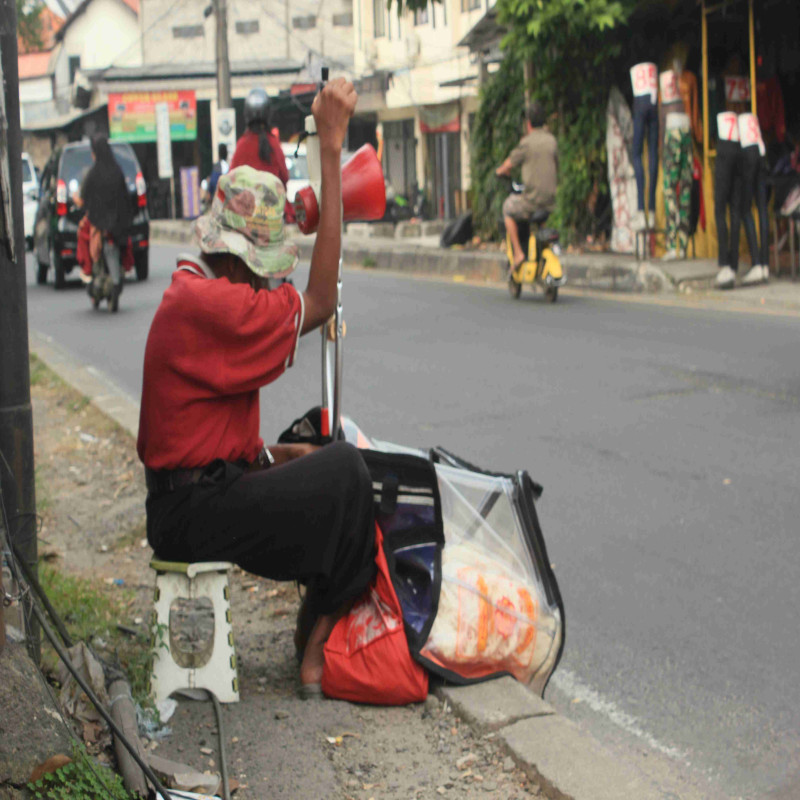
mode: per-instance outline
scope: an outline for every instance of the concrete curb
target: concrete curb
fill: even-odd
[[[510,677],[464,687],[439,687],[436,695],[450,703],[460,716],[479,733],[499,739],[516,764],[542,786],[546,797],[555,800],[657,800],[664,796],[647,777],[632,766],[612,756],[591,736],[583,731],[574,723],[557,713],[553,707]]]
[[[580,730],[577,725],[557,714],[554,708],[511,677],[465,687],[439,687],[436,692],[440,699],[448,702],[477,733],[499,738],[517,765],[543,786],[546,797],[552,800],[655,800],[663,796],[649,786],[647,779],[627,764],[620,762],[603,749],[594,738]],[[82,362],[63,349],[51,337],[30,330],[30,349],[63,380],[85,396],[135,438],[138,433],[139,403],[99,370]]]
[[[415,243],[417,232],[410,236],[405,235],[405,228],[399,237],[382,239],[377,237],[357,234],[344,236],[343,257],[346,265],[407,273],[457,277],[462,279],[504,284],[506,280],[507,261],[504,254],[497,250],[476,251],[453,248],[442,249]],[[567,274],[568,285],[602,291],[623,292],[675,292],[680,285],[657,263],[648,261],[636,262],[631,259],[612,254],[566,254],[561,257]],[[192,242],[190,224],[157,220],[150,223],[151,240],[187,244]],[[302,259],[309,259],[313,248],[313,239],[308,237],[295,238]]]

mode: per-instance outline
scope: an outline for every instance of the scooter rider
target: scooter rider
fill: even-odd
[[[525,257],[520,241],[517,223],[526,221],[534,212],[543,210],[551,213],[555,206],[557,183],[558,155],[556,138],[545,128],[546,116],[540,103],[533,101],[527,109],[526,124],[526,134],[504,162],[496,170],[497,176],[509,176],[514,169],[521,166],[524,193],[511,193],[503,203],[504,222],[510,237],[514,255],[514,270],[522,263]]]
[[[147,536],[158,557],[179,561],[228,560],[253,573],[278,580],[299,580],[309,587],[295,640],[301,662],[300,677],[303,695],[318,693],[323,666],[323,646],[337,619],[366,588],[374,573],[374,533],[372,481],[359,452],[351,445],[340,441],[318,449],[308,445],[264,445],[259,436],[259,389],[277,379],[294,361],[300,336],[324,324],[334,312],[341,238],[341,148],[358,98],[352,84],[337,78],[322,89],[312,105],[320,146],[321,167],[320,220],[305,292],[287,283],[272,291],[265,288],[266,276],[281,276],[295,268],[298,250],[284,240],[283,207],[285,191],[279,178],[243,165],[220,177],[210,211],[195,223],[201,254],[182,258],[152,322],[145,353],[138,451],[147,471]]]
[[[229,167],[233,169],[239,166],[248,165],[260,171],[270,172],[280,178],[285,187],[289,179],[288,171],[280,142],[270,129],[270,98],[263,89],[252,89],[245,100],[244,114],[246,129],[238,141]]]
[[[94,267],[103,255],[115,285],[115,291],[119,294],[122,289],[122,275],[120,249],[122,245],[127,243],[127,235],[132,222],[129,196],[125,177],[111,150],[108,140],[105,135],[97,135],[91,139],[91,151],[93,163],[86,175],[80,188],[80,194],[73,197],[74,202],[85,210],[89,225],[89,256],[80,273],[81,280],[87,284],[92,284]]]

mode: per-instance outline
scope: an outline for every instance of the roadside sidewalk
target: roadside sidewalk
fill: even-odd
[[[669,776],[662,769],[646,775],[632,764],[617,757],[511,677],[470,687],[441,687],[424,706],[401,709],[369,707],[329,701],[306,704],[294,697],[290,632],[295,608],[289,596],[253,581],[238,586],[234,592],[234,622],[237,647],[243,666],[241,704],[225,707],[225,726],[236,772],[251,785],[242,797],[263,798],[260,787],[270,786],[270,797],[296,798],[301,790],[348,800],[428,798],[447,794],[467,800],[488,794],[507,800],[543,796],[557,800],[654,800],[679,796],[686,800],[701,798],[683,784],[681,765],[672,763]],[[52,340],[31,332],[31,350],[67,383],[100,407],[134,438],[137,431],[138,403],[102,374],[75,359]],[[183,704],[173,724],[174,735],[158,752],[182,761],[206,742],[197,739],[204,711],[198,704]],[[302,779],[284,774],[299,758],[316,766]],[[143,569],[147,553],[136,547]],[[338,745],[335,733],[348,732]],[[340,793],[330,794],[330,785],[338,785]],[[311,775],[319,767],[320,776]]]
[[[568,287],[595,291],[634,294],[662,295],[676,301],[685,300],[688,306],[700,301],[719,308],[770,310],[783,314],[800,312],[800,281],[794,282],[785,277],[773,278],[769,284],[753,287],[738,287],[732,291],[717,291],[712,286],[718,269],[715,260],[706,259],[666,262],[656,260],[639,262],[631,255],[608,253],[564,253],[561,257],[568,279]],[[393,234],[389,223],[350,223],[342,240],[344,263],[352,267],[373,268],[454,280],[504,285],[506,280],[506,258],[497,245],[488,245],[486,249],[475,250],[456,247],[445,249],[439,246],[440,223],[399,223]],[[153,220],[151,224],[151,240],[187,245],[192,242],[191,222],[180,220]],[[302,236],[292,225],[288,235],[298,244],[301,258],[310,259],[315,238]]]

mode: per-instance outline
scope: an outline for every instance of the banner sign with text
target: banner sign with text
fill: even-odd
[[[194,90],[110,93],[108,97],[109,130],[111,139],[132,142],[156,142],[156,103],[167,103],[170,123],[171,141],[194,141],[197,137],[197,119],[196,98]]]

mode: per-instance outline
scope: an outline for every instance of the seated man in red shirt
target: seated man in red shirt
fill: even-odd
[[[340,614],[365,590],[375,571],[372,481],[358,450],[342,441],[318,449],[307,445],[271,445],[267,449],[259,435],[259,389],[277,379],[293,362],[299,337],[326,322],[334,312],[340,247],[341,193],[340,152],[357,97],[352,84],[339,78],[324,87],[312,105],[319,138],[322,170],[320,222],[306,290],[301,293],[288,283],[273,291],[264,288],[267,276],[283,276],[296,267],[297,250],[284,241],[282,216],[285,190],[278,177],[244,165],[220,177],[211,210],[195,223],[201,251],[197,257],[182,257],[152,321],[145,352],[138,452],[147,470],[147,536],[158,557],[179,561],[230,560],[251,573],[279,580],[299,580],[308,586],[303,618],[306,624],[296,637],[304,695],[318,693],[323,665],[323,645]]]

